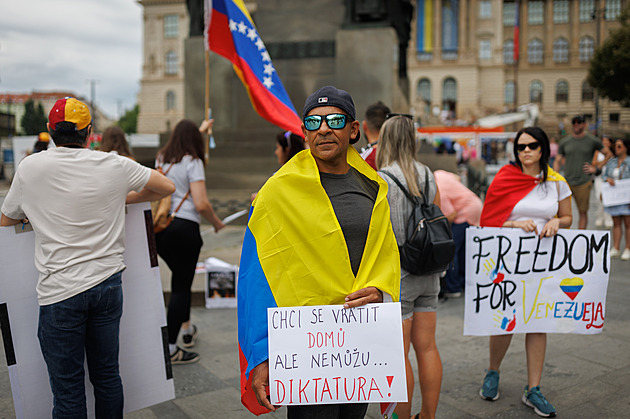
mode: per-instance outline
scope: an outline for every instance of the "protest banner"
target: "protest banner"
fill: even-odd
[[[169,356],[163,295],[160,280],[157,255],[152,230],[152,221],[149,203],[127,205],[126,224],[126,246],[122,284],[124,297],[123,312],[120,324],[120,347],[119,364],[125,400],[124,412],[127,413],[175,398],[173,375]],[[38,274],[34,264],[35,238],[29,224],[23,229],[21,225],[0,228],[0,322],[0,326],[10,380],[16,419],[50,418],[53,404],[46,365],[42,356],[37,336],[39,306],[37,301],[36,286]],[[88,413],[88,417],[94,417],[94,405],[93,388],[87,376],[85,381]]]
[[[385,303],[345,309],[342,305],[268,308],[270,394],[272,404],[279,405],[396,402],[407,402],[407,397],[400,303]]]
[[[609,245],[611,235],[606,231],[572,230],[561,229],[556,236],[541,238],[533,233],[527,233],[520,229],[469,227],[466,234],[466,275],[464,335],[491,335],[532,332],[594,334],[602,332],[605,316],[605,305],[610,265]]]
[[[603,182],[602,187],[602,202],[604,206],[611,206],[625,204],[630,204],[630,179],[622,179],[620,180],[616,180],[614,186],[611,186],[608,182]]]

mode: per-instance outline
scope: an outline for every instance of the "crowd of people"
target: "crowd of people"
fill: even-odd
[[[586,229],[593,177],[597,195],[630,177],[629,140],[604,137],[602,141],[587,133],[583,116],[572,118],[572,133],[555,144],[540,127],[522,128],[511,143],[512,160],[496,174],[483,201],[464,185],[457,174],[441,170],[433,172],[417,160],[419,144],[412,116],[394,113],[380,101],[368,107],[360,123],[351,94],[328,85],[308,96],[302,112],[302,132],[278,132],[275,151],[279,169],[252,198],[252,206],[243,242],[238,285],[238,336],[242,373],[243,405],[256,414],[277,410],[268,398],[269,370],[266,309],[272,307],[339,304],[348,309],[371,303],[400,301],[408,401],[397,405],[392,418],[434,418],[438,407],[442,377],[442,364],[435,338],[439,297],[458,298],[465,292],[465,233],[469,226],[501,227],[549,237],[572,225],[572,198],[577,205],[579,229]],[[122,307],[121,282],[125,203],[156,201],[170,194],[172,222],[155,236],[157,251],[171,271],[171,293],[167,309],[168,346],[171,364],[189,364],[201,359],[193,349],[200,331],[190,322],[191,288],[202,244],[200,225],[204,217],[218,233],[224,226],[208,199],[205,176],[206,152],[203,136],[212,134],[213,121],[180,121],[157,154],[153,170],[136,163],[123,131],[116,127],[106,129],[98,152],[84,148],[92,126],[87,105],[70,97],[58,101],[49,114],[49,133],[57,147],[48,149],[49,136],[40,133],[36,152],[21,163],[2,206],[1,226],[31,222],[36,239],[35,261],[40,273],[37,289],[40,309],[38,334],[54,397],[53,417],[78,416],[86,414],[83,361],[86,357],[96,400],[96,413],[122,418],[123,395],[118,368],[118,333]],[[405,242],[412,205],[407,193],[438,205],[450,223],[456,256],[445,272],[426,275],[413,274],[401,268],[397,248]],[[554,417],[557,411],[540,390],[547,342],[546,333],[527,333],[525,339],[527,374],[522,402],[541,417]],[[501,365],[511,343],[512,333],[489,337],[489,362],[478,394],[486,401],[498,400]],[[612,222],[612,256],[630,261],[630,204],[600,205]],[[288,418],[363,418],[367,412],[367,403],[288,406]],[[58,327],[55,315],[74,316],[83,327]],[[411,402],[417,377],[422,401],[417,415]],[[362,127],[367,146],[360,155],[353,146],[360,138]],[[419,376],[415,377],[408,354],[413,345]],[[596,226],[609,225],[599,213]],[[110,196],[108,206],[101,202],[102,195]],[[113,309],[103,295],[116,300]]]

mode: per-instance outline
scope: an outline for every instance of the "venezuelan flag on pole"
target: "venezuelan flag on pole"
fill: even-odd
[[[205,44],[206,48],[230,60],[236,73],[246,88],[253,106],[257,113],[270,122],[286,130],[301,135],[301,121],[275,70],[265,46],[242,0],[205,0]]]

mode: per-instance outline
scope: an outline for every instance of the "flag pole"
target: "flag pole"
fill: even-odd
[[[205,48],[205,100],[204,119],[209,119],[209,106],[210,98],[209,100],[210,90],[210,80],[209,61],[210,63],[209,51]],[[206,164],[209,157],[209,142],[210,134],[206,133],[204,140],[205,140],[205,145],[204,147]]]

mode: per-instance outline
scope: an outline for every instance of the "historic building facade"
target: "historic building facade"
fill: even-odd
[[[411,110],[423,124],[457,123],[470,124],[480,117],[513,109],[527,103],[537,103],[541,111],[539,123],[553,135],[576,114],[585,114],[593,126],[598,113],[601,124],[600,133],[630,131],[630,110],[599,98],[586,81],[589,62],[597,45],[603,42],[610,30],[619,26],[617,18],[630,0],[411,0],[414,10],[407,59],[409,86],[409,103]],[[144,43],[138,133],[154,133],[166,131],[185,115],[186,102],[184,53],[190,23],[185,0],[138,0],[144,9]],[[286,30],[288,22],[299,22],[307,4],[287,6],[265,0],[247,1],[255,19],[262,19],[261,35],[267,34],[266,40],[276,41],[271,29]],[[277,67],[293,65],[285,82],[289,95],[300,99],[303,94],[292,81],[302,65],[295,60],[282,61],[283,57],[271,54]],[[338,0],[342,14],[344,9],[359,2]],[[273,7],[280,8],[274,22],[268,11]],[[342,56],[331,57],[337,67]],[[300,25],[294,24],[292,30],[301,32]],[[388,50],[382,54],[383,59],[390,59]],[[337,54],[343,49],[338,45],[334,46]],[[302,39],[305,34],[292,36]]]
[[[567,127],[572,115],[584,113],[593,126],[597,112],[601,123],[600,132],[617,132],[630,130],[630,110],[605,100],[597,100],[596,95],[586,81],[589,62],[597,45],[605,39],[610,30],[620,25],[617,19],[628,0],[530,0],[512,1],[490,0],[417,0],[412,28],[414,32],[408,54],[411,104],[422,121],[435,122],[447,118],[454,124],[457,119],[471,122],[482,116],[508,110],[527,103],[536,103],[540,107],[541,117],[539,123],[556,136],[555,128]]]
[[[185,0],[138,0],[143,7],[143,61],[140,92],[138,98],[140,108],[137,127],[138,133],[158,133],[167,131],[184,117],[184,41],[188,37],[189,21]]]

